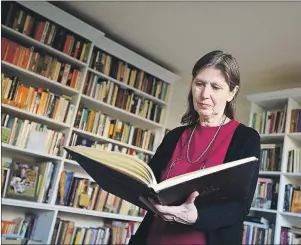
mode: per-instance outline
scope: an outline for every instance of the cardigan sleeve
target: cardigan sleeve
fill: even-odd
[[[209,207],[197,207],[198,212],[198,216],[197,221],[193,224],[193,228],[200,231],[205,232],[232,225],[239,222],[243,222],[244,218],[249,212],[253,198],[254,193],[256,188],[259,171],[259,161],[257,163],[255,172],[254,172],[250,189],[249,194],[246,200],[241,202],[231,202],[208,206]],[[252,138],[246,144],[241,154],[239,154],[241,158],[253,156],[257,157],[259,159],[260,155],[260,137],[258,134],[254,134]]]

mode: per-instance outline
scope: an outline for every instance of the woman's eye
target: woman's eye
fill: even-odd
[[[216,90],[220,89],[220,87],[214,86],[213,85],[213,89]]]

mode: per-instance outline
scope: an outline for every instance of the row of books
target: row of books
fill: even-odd
[[[252,207],[257,208],[269,209],[273,209],[276,210],[277,208],[278,197],[279,189],[279,179],[263,178],[259,177],[258,180],[255,192],[252,203]]]
[[[1,220],[1,234],[2,238],[12,240],[30,239],[35,229],[36,222],[38,218],[36,214],[30,213],[25,213],[25,216],[21,218],[22,217],[18,217],[11,220]]]
[[[70,64],[61,62],[57,58],[39,51],[35,53],[34,47],[28,48],[6,38],[2,37],[2,60],[9,62],[20,67],[41,75],[52,80],[57,81],[72,88],[79,90],[80,86],[81,76],[82,75],[80,71],[70,66]],[[167,96],[169,88],[168,84],[151,76],[144,76],[144,72],[140,71],[136,79],[136,70],[132,72],[129,85],[147,93],[159,99],[167,101]],[[92,77],[96,75],[92,75],[85,80],[87,81],[96,80]],[[64,48],[64,52],[70,53],[65,49],[69,50],[68,46]],[[73,42],[69,40],[68,44]],[[111,76],[115,78],[112,74]]]
[[[92,140],[84,136],[78,135],[77,133],[73,133],[73,134],[71,138],[71,146],[77,145],[81,145],[89,147],[92,147],[103,150],[110,151],[118,152],[130,155],[135,156],[139,159],[147,163],[148,163],[150,159],[150,155],[142,152],[139,152],[129,148],[120,146],[116,144],[110,143],[103,143]]]
[[[84,38],[77,35],[51,21],[40,16],[15,2],[1,3],[2,7],[2,23],[6,26],[12,29],[36,40],[73,57],[83,62],[87,62],[87,58],[88,56],[91,43],[84,39]]]
[[[111,55],[106,52],[100,50],[99,48],[95,47],[94,47],[90,61],[89,67],[96,71],[100,72],[108,76],[114,77],[112,75],[113,72],[111,68],[112,62],[112,58],[115,59]]]
[[[60,176],[58,192],[56,202],[57,205],[70,206],[76,208],[81,208],[91,210],[113,213],[125,215],[139,216],[142,217],[145,215],[145,210],[142,209],[124,200],[119,197],[107,192],[103,189],[97,184],[89,179],[83,178],[81,174],[73,171],[63,170]]]
[[[93,51],[91,60],[89,66],[93,69],[113,78],[123,83],[131,86],[146,93],[151,95],[164,101],[166,101],[169,93],[170,85],[167,83],[131,65],[111,55],[100,49],[95,47]]]
[[[54,231],[52,237],[51,244],[109,244],[113,245],[118,244],[128,244],[130,237],[134,235],[138,228],[139,224],[135,222],[125,222],[113,221],[111,225],[106,225],[98,227],[82,226],[78,226],[75,222],[63,219],[58,217],[55,224]]]
[[[3,197],[22,200],[33,201],[41,203],[48,203],[50,196],[50,191],[53,185],[54,172],[55,168],[55,163],[51,162],[37,162],[15,158],[5,157],[2,156],[1,160],[2,162],[2,188],[1,192]]]
[[[79,90],[82,75],[81,71],[74,68],[69,64],[60,61],[56,58],[47,54],[39,52],[34,52],[34,47],[28,48],[6,38],[2,37],[2,60],[6,61],[10,63],[33,72],[57,82],[75,89]],[[136,114],[142,114],[141,116],[155,121],[160,122],[162,108],[155,104],[151,101],[145,100],[141,97],[134,94],[132,90],[123,88],[113,82],[107,81],[91,73],[88,73],[84,86],[83,93],[91,97],[126,110]],[[161,83],[157,83],[160,85],[154,85],[150,86],[151,90],[150,94],[161,99],[161,94],[165,96],[167,90],[166,86],[160,86]],[[132,105],[135,112],[133,112]]]
[[[119,119],[115,119],[110,116],[99,111],[95,111],[85,107],[80,106],[75,119],[74,127],[91,133],[112,139],[148,150],[152,151],[153,149],[154,140],[155,134],[150,130],[145,130],[134,126],[126,122]]]
[[[278,144],[261,144],[261,150],[260,167],[260,171],[280,171],[281,167],[281,157],[282,145]]]
[[[275,225],[266,219],[262,217],[252,216],[247,216],[245,221],[244,222],[244,227],[243,235],[242,244],[247,245],[257,244],[258,245],[273,244],[275,228]]]
[[[51,162],[34,162],[26,160],[13,159],[6,157],[2,157],[2,197],[43,203],[49,203],[55,178],[55,163]],[[146,211],[102,189],[95,183],[89,179],[83,178],[80,173],[64,170],[59,177],[59,186],[57,194],[56,204],[59,205],[70,206],[76,208],[84,208],[89,210],[93,210],[128,215],[139,216],[143,217]]]
[[[252,122],[252,127],[257,130],[260,134],[285,133],[286,111],[287,107],[286,106],[284,110],[266,111],[253,113]]]
[[[35,53],[34,47],[28,48],[17,43],[4,37],[1,37],[2,43],[1,51],[2,49],[1,58],[2,60],[22,68],[40,75],[54,81],[78,90],[80,89],[81,79],[82,75],[81,71],[80,71],[69,64],[61,61],[53,55],[49,55],[45,52],[37,51]]]
[[[293,226],[291,227],[281,227],[280,242],[281,245],[301,244],[301,227]]]
[[[111,81],[106,80],[91,73],[88,73],[89,78],[85,80],[85,83],[83,89],[83,94],[121,109],[139,116],[159,123],[161,122],[165,112],[165,108],[160,106],[152,101],[147,99],[145,99],[141,96],[137,95],[134,91],[130,89],[126,89],[119,85]]]
[[[45,125],[35,122],[18,118],[6,113],[1,113],[1,125],[2,129],[1,136],[1,141],[4,143],[26,149],[41,153],[42,154],[47,154],[56,156],[60,156],[62,153],[62,147],[64,143],[65,139],[65,134],[62,132],[58,132],[52,129],[50,129]]]
[[[283,211],[285,212],[300,213],[301,215],[301,187],[296,185],[291,184],[287,184],[286,186],[285,184],[284,203]]]
[[[2,103],[10,105],[19,108],[28,112],[53,119],[70,124],[75,110],[75,105],[71,102],[72,98],[65,95],[60,96],[60,95],[51,92],[42,88],[36,88],[29,86],[24,85],[17,76],[9,77],[5,77],[2,72]]]
[[[296,148],[298,149],[293,149],[288,151],[287,171],[287,172],[294,173],[300,173],[301,171],[301,148]]]
[[[296,132],[301,132],[301,109],[293,109],[291,112],[291,118],[290,123],[289,130],[291,133]]]
[[[59,95],[43,89],[24,85],[22,81],[16,76],[10,77],[6,76],[2,72],[2,102],[9,105],[17,107],[29,112],[39,115],[54,119],[65,123],[70,124],[75,108],[75,104],[71,103],[72,99],[71,97],[64,95]],[[153,104],[152,101],[144,101],[149,105],[153,105],[153,107],[157,109],[151,111],[149,107],[142,107],[142,114],[140,113],[141,116],[146,116],[149,120],[153,119],[150,112],[159,111],[157,105]],[[149,113],[146,115],[146,111]]]
[[[37,122],[22,119],[3,112],[1,115],[1,141],[10,145],[16,146],[20,148],[31,150],[43,154],[48,154],[60,157],[63,151],[63,146],[65,142],[65,133],[48,128],[48,126]],[[96,128],[99,135],[103,136],[109,139],[112,139],[134,146],[151,151],[153,150],[154,140],[154,133],[149,130],[142,130],[119,120],[112,119],[105,115],[103,122],[99,120]],[[86,139],[83,141],[76,133],[71,137],[70,145],[81,144],[85,142],[85,145],[92,145],[97,141]],[[128,153],[133,150],[127,149]],[[87,128],[83,127],[81,128],[85,129]]]

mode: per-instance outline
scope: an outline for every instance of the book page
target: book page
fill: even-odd
[[[144,183],[149,186],[156,184],[156,180],[152,171],[148,165],[142,161],[133,156],[127,155],[123,153],[107,151],[99,149],[82,146],[71,146],[73,147],[66,148],[98,162],[105,165],[117,170],[118,171],[134,178]]]
[[[236,161],[228,162],[230,163],[223,164],[208,168],[209,169],[203,169],[195,171],[174,177],[161,182],[155,186],[153,186],[154,191],[157,192],[162,191],[160,190],[166,189],[172,186],[189,181],[190,180],[204,176],[219,171],[226,169],[243,164],[249,162],[255,161],[258,159],[255,157],[250,157],[242,159]]]

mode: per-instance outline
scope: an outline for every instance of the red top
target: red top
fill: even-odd
[[[235,120],[232,120],[222,127],[213,144],[207,151],[200,160],[192,164],[188,162],[186,157],[187,145],[192,129],[185,130],[177,143],[176,147],[168,165],[161,175],[161,181],[166,179],[193,171],[198,170],[203,167],[203,161],[208,157],[205,166],[205,168],[211,167],[223,163],[231,140],[234,132],[239,123]],[[205,235],[199,231],[193,230],[190,226],[179,223],[171,223],[163,221],[160,217],[154,217],[154,221],[151,227],[147,242],[151,244],[206,244]],[[218,127],[208,127],[198,125],[190,142],[189,153],[189,160],[194,161],[199,157],[206,148],[215,134]],[[175,163],[174,167],[169,171],[171,164],[178,158],[182,159]],[[169,176],[167,176],[168,170],[169,172]]]

